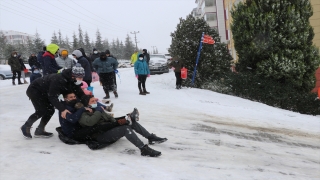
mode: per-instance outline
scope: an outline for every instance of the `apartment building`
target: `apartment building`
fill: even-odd
[[[0,30],[0,33],[3,33],[6,38],[7,42],[7,43],[12,44],[17,44],[21,43],[22,44],[26,44],[28,40],[28,39],[33,40],[35,37],[32,35],[25,33],[11,30],[7,31]]]
[[[311,4],[313,8],[313,16],[309,18],[310,22],[310,23],[314,30],[315,35],[313,41],[313,42],[320,50],[320,0],[311,0]]]

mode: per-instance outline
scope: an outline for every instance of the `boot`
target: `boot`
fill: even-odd
[[[133,112],[128,114],[129,115],[132,122],[140,121],[139,120],[139,112],[137,108],[134,108]]]
[[[15,80],[12,80],[12,85],[16,85],[15,82]]]
[[[179,85],[176,85],[176,89],[179,89]]]
[[[28,84],[29,83],[25,80],[24,79],[24,84]]]
[[[147,156],[154,157],[161,156],[161,152],[154,150],[148,147],[148,145],[144,145],[141,149],[140,147],[142,157],[143,156]]]
[[[106,93],[105,91],[106,96],[102,98],[105,99],[109,99],[110,97],[108,90]]]
[[[111,103],[109,107],[108,105],[106,108],[106,111],[111,112],[113,108],[113,103]]]
[[[141,90],[143,89],[139,89],[140,92],[139,95],[147,95]]]
[[[147,92],[145,88],[143,89],[143,93],[148,94],[150,94],[150,92]]]
[[[20,80],[19,78],[18,80],[18,85],[19,85],[23,84]]]
[[[182,89],[181,85],[179,85],[179,89]]]
[[[36,138],[41,137],[48,138],[53,136],[53,133],[47,132],[43,129],[39,128],[37,128],[34,134]]]
[[[22,132],[24,137],[28,139],[31,139],[32,137],[30,132],[31,128],[32,127],[27,127],[27,125],[25,124],[20,128]]]
[[[167,138],[162,138],[158,137],[154,134],[151,134],[148,138],[149,144],[155,144],[155,143],[159,144],[164,142],[167,141]]]
[[[113,91],[113,92],[115,96],[115,98],[118,98],[118,94],[117,91]]]

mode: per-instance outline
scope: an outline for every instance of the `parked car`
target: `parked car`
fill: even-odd
[[[11,71],[11,67],[8,65],[0,65],[0,80],[9,79],[11,79],[13,77],[13,73]]]
[[[165,58],[161,57],[157,57],[150,55],[149,67],[150,73],[151,74],[158,74],[165,73],[169,72],[168,63],[167,65],[167,60]]]
[[[119,62],[118,68],[127,68],[132,67],[129,61],[121,61],[123,62]]]

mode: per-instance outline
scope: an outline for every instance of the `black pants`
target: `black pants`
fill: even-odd
[[[115,83],[115,79],[114,75],[115,76],[114,72],[109,72],[111,73],[100,73],[99,75],[100,81],[102,84],[104,90],[107,95],[109,93],[107,92],[113,91],[117,91],[117,85]]]
[[[141,89],[141,84],[144,90],[145,88],[146,90],[145,84],[147,77],[147,75],[138,75],[138,88]]]
[[[88,87],[91,85],[92,80],[82,80],[87,83]]]
[[[13,74],[12,81],[15,81],[16,77],[16,73],[18,76],[18,82],[20,83],[21,82],[20,77],[21,79],[21,71],[13,71]]]
[[[148,138],[150,135],[150,133],[143,127],[137,122],[136,122],[131,125],[132,126],[127,125],[119,126],[114,128],[99,135],[96,140],[99,142],[104,143],[111,143],[116,141],[122,137],[125,136],[130,142],[136,146],[136,147],[141,148],[144,144],[137,136],[135,133],[136,132],[142,135],[143,137]]]
[[[36,79],[41,77],[43,76],[39,73],[32,73],[30,76],[30,83],[31,83]]]
[[[176,85],[179,86],[177,85],[181,86],[182,80],[181,76],[181,72],[175,72],[176,80]]]
[[[54,107],[49,100],[47,94],[42,94],[42,93],[37,91],[37,89],[33,88],[31,87],[33,86],[29,86],[26,93],[27,95],[30,99],[35,109],[35,113],[32,114],[28,119],[26,123],[27,126],[30,127],[32,126],[34,122],[36,122],[40,117],[41,119],[41,121],[38,127],[41,128],[45,128],[46,125],[49,121],[53,115],[55,111]]]

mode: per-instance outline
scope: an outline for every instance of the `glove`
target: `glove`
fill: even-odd
[[[117,68],[116,70],[114,70],[115,73],[119,73],[118,72]]]
[[[59,69],[57,73],[59,74],[60,73],[65,69],[63,68],[61,69]]]
[[[138,79],[138,75],[136,75],[137,80]]]
[[[119,125],[124,125],[128,123],[126,119],[124,118],[122,119],[118,119],[117,122]]]
[[[150,74],[148,74],[147,77],[150,77]]]

